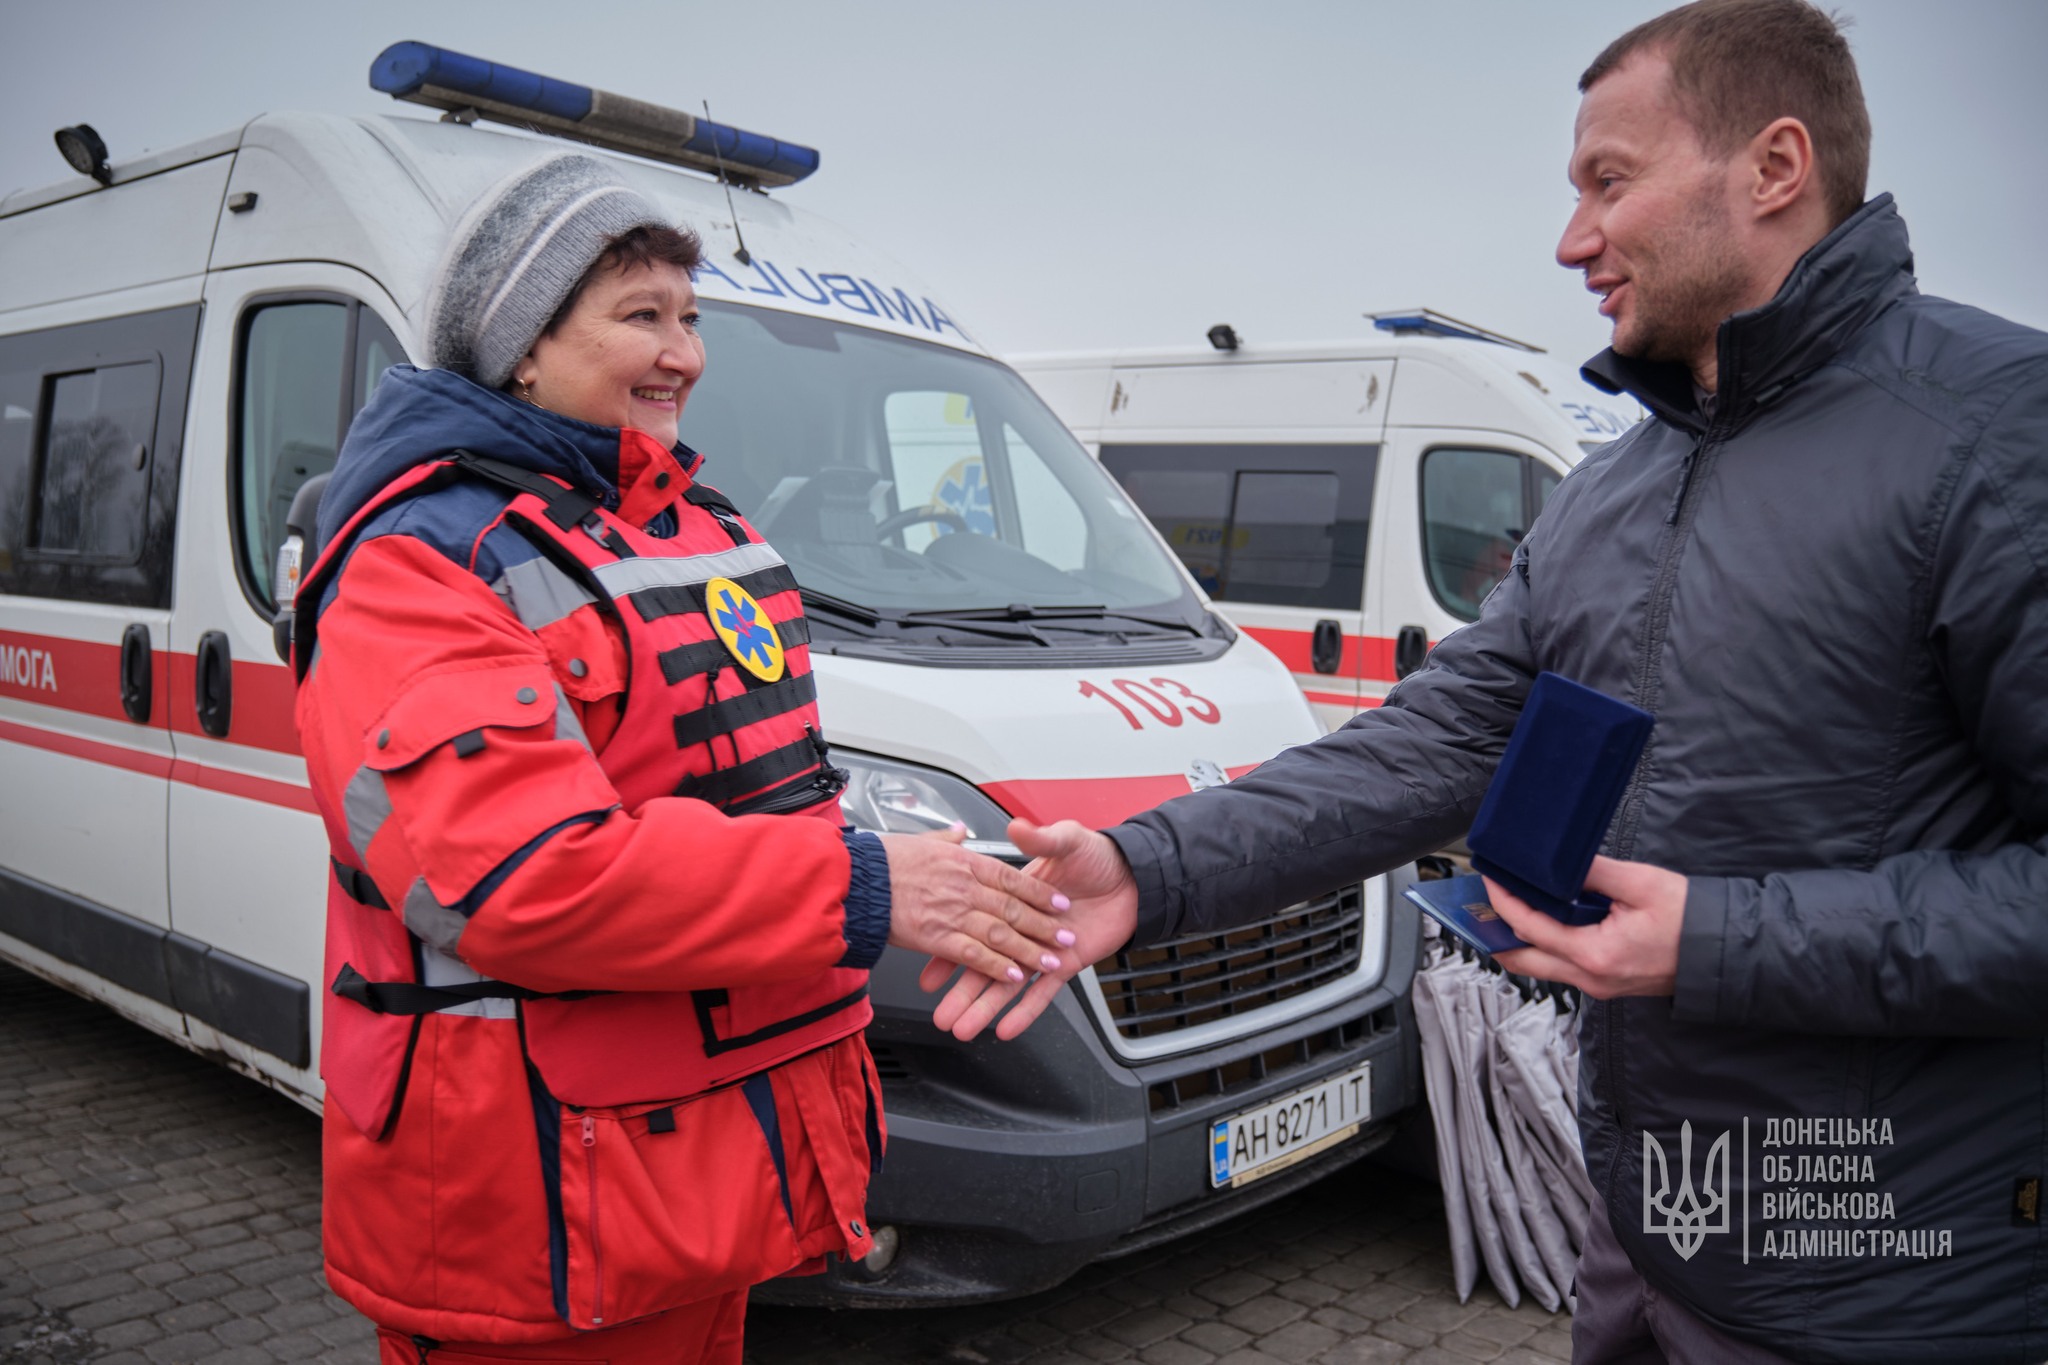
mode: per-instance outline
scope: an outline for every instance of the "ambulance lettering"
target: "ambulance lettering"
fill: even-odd
[[[794,273],[802,278],[814,293],[808,293],[800,289],[771,262],[763,262],[764,270],[775,279],[789,295],[818,306],[827,306],[830,302],[830,295],[807,270],[796,268]]]
[[[1626,431],[1634,424],[1609,409],[1591,403],[1560,402],[1559,407],[1574,418],[1577,425],[1590,434],[1598,436],[1614,436]]]
[[[54,668],[54,656],[44,650],[0,644],[0,685],[54,692],[58,690]]]
[[[948,329],[964,341],[972,339],[930,298],[915,298],[900,287],[884,287],[870,280],[839,272],[815,272],[799,267],[785,268],[770,260],[756,257],[736,276],[707,257],[698,267],[698,279],[715,278],[737,296],[755,295],[796,300],[821,309],[842,310],[867,318],[882,318],[942,336]],[[758,282],[747,283],[744,276]]]
[[[821,273],[817,278],[830,289],[836,302],[853,311],[869,316],[879,316],[877,308],[850,275],[835,273]]]
[[[900,320],[932,330],[907,293],[899,287],[893,290],[894,305],[891,301],[891,291],[887,291],[863,277],[859,282],[885,316],[898,317],[900,312]]]
[[[751,285],[747,286],[748,292],[779,297],[785,292],[777,283],[774,276],[763,270],[761,262],[751,261],[747,265],[767,283],[765,288]]]

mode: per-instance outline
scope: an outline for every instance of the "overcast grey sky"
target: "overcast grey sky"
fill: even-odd
[[[1606,342],[1593,300],[1550,256],[1571,200],[1563,175],[1579,71],[1612,36],[1666,7],[1660,0],[1376,0],[1245,4],[1046,0],[1007,4],[761,0],[713,5],[363,0],[321,5],[243,0],[0,0],[0,192],[66,174],[49,136],[62,123],[94,123],[119,161],[280,109],[431,114],[369,90],[367,67],[384,45],[408,37],[691,111],[707,97],[718,120],[818,146],[823,170],[782,196],[839,221],[934,284],[966,327],[998,351],[1198,343],[1210,323],[1231,321],[1252,345],[1361,335],[1364,311],[1423,303],[1582,359]],[[2048,328],[2048,80],[2048,2],[2032,0],[1845,0],[1875,126],[1872,191],[1894,191],[1914,235],[1923,287]]]

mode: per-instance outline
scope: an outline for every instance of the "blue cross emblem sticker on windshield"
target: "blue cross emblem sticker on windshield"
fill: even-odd
[[[987,481],[985,467],[980,458],[958,461],[942,475],[934,492],[934,503],[959,515],[969,531],[992,536],[997,532],[993,509],[992,489]],[[950,534],[954,528],[942,522],[933,529],[937,535]]]
[[[705,601],[713,629],[734,659],[753,676],[764,682],[774,682],[783,677],[786,667],[784,648],[766,612],[749,593],[729,579],[713,578],[705,585]]]

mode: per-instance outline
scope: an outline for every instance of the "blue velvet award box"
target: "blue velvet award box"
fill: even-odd
[[[1608,898],[1583,890],[1583,882],[1648,739],[1654,718],[1640,709],[1547,671],[1536,678],[1467,839],[1473,866],[1532,905],[1569,925],[1592,924],[1607,914]],[[1463,876],[1412,885],[1404,894],[1461,939],[1489,954],[1526,946],[1494,911],[1480,876]]]

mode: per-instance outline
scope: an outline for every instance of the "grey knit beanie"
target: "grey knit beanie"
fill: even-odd
[[[430,366],[454,371],[492,388],[502,387],[579,281],[613,239],[640,225],[671,225],[648,199],[618,183],[602,164],[586,155],[563,153],[501,180],[461,217],[435,274],[425,310],[426,357]]]

